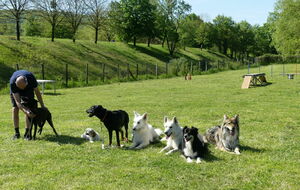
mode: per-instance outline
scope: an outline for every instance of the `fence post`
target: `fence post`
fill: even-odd
[[[218,59],[217,69],[219,69],[220,61]]]
[[[191,61],[190,63],[190,70],[192,76],[193,74],[193,65]]]
[[[200,60],[198,64],[199,68],[199,72],[201,72],[201,62]]]
[[[117,70],[118,74],[117,72],[118,76],[118,81],[120,81],[120,66],[118,62],[118,72]]]
[[[250,62],[248,62],[248,75],[250,72]]]
[[[136,66],[136,77],[138,81],[139,70],[138,63]]]
[[[273,77],[273,63],[271,66],[271,77]]]
[[[129,66],[129,62],[127,65],[127,78],[129,81],[129,71],[130,67]]]
[[[168,63],[166,61],[166,76],[168,76]]]
[[[19,70],[19,64],[16,64],[16,70]]]
[[[105,79],[105,63],[103,63],[102,66],[102,80],[104,83]]]
[[[208,71],[208,64],[206,60],[205,63],[205,71]]]
[[[65,81],[66,79],[65,83],[66,81],[66,87],[68,87],[68,63],[66,63],[65,74]]]
[[[283,62],[282,66],[283,64],[283,69],[282,74],[284,77],[285,73],[285,69],[284,62]]]
[[[42,79],[44,80],[45,79],[44,70],[44,63],[41,64],[41,65]]]
[[[158,78],[158,64],[156,62],[156,67],[155,70],[156,68],[155,74],[156,72],[156,78]]]
[[[88,85],[88,71],[89,73],[88,66],[88,62],[86,65],[86,85]]]

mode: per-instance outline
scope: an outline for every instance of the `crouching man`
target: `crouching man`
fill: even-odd
[[[35,99],[34,98],[34,94],[35,94],[41,106],[41,107],[45,107],[41,94],[38,88],[38,84],[36,79],[34,75],[30,72],[25,70],[19,70],[15,72],[14,72],[10,79],[10,94],[12,105],[12,116],[15,132],[14,137],[13,135],[13,140],[18,139],[20,138],[19,125],[19,110],[23,111],[25,114],[25,134],[30,128],[30,122],[28,118],[29,117],[34,119],[35,115],[27,108],[21,105],[21,98],[25,97],[29,100]]]

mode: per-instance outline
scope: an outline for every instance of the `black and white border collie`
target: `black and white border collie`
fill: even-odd
[[[192,163],[194,159],[195,161],[196,159],[196,163],[201,163],[201,159],[208,151],[207,144],[204,143],[203,138],[198,132],[198,129],[194,127],[190,128],[186,126],[183,129],[183,155],[188,163]]]

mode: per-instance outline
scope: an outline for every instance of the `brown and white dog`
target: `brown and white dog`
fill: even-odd
[[[100,138],[100,136],[95,130],[91,128],[87,128],[83,134],[82,133],[81,138],[83,138],[90,141],[92,144],[95,141],[100,141],[101,139],[102,143],[102,149],[104,149],[104,140]]]
[[[208,129],[205,135],[205,141],[210,142],[208,143],[216,144],[217,148],[223,151],[230,152],[240,155],[239,144],[239,117],[240,116],[236,115],[232,118],[230,118],[226,115],[224,115],[224,119],[221,125],[222,126],[216,126],[210,129]]]

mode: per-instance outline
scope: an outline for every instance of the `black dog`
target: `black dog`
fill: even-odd
[[[116,133],[117,145],[120,146],[119,132],[121,132],[121,135],[123,140],[127,141],[128,139],[128,128],[129,118],[128,113],[122,110],[110,111],[104,108],[100,105],[95,105],[86,110],[86,111],[89,115],[89,117],[95,116],[101,120],[103,122],[109,133],[109,144],[111,147],[112,141],[112,134],[114,130]],[[122,130],[123,125],[124,127],[125,125],[125,134],[126,138],[124,139],[124,134]]]
[[[34,131],[33,138],[35,141],[36,137],[37,127],[38,125],[39,127],[38,133],[41,135],[45,122],[47,121],[52,128],[56,136],[58,136],[58,135],[54,127],[52,120],[52,116],[50,112],[47,108],[38,108],[37,102],[39,101],[35,100],[35,99],[21,98],[21,104],[25,107],[29,109],[30,111],[36,115],[34,118],[29,118],[29,120],[31,124],[30,129],[24,134],[24,138],[31,140],[32,138],[32,129],[34,124]]]
[[[186,125],[183,130],[183,142],[184,140],[183,147],[183,154],[187,161],[188,162],[192,162],[193,159],[196,159],[196,162],[199,163],[201,162],[201,158],[207,153],[208,153],[208,148],[206,143],[204,143],[203,138],[198,132],[198,129],[194,127],[190,128],[189,129]]]

